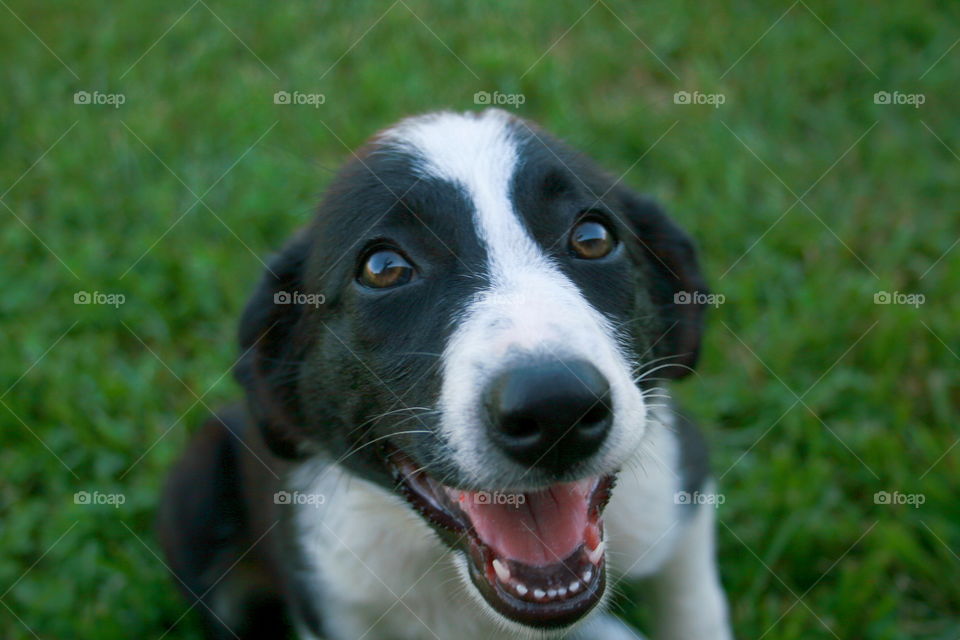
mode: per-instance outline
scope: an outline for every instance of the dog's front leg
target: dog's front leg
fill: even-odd
[[[693,506],[696,511],[669,559],[651,579],[656,640],[731,640],[733,636],[730,628],[726,598],[720,583],[715,559],[715,506],[708,504]]]

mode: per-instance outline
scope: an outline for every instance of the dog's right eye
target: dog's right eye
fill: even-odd
[[[370,253],[365,260],[358,278],[362,285],[372,288],[386,288],[398,286],[408,283],[414,275],[414,269],[406,259],[396,251],[388,249],[379,249]]]

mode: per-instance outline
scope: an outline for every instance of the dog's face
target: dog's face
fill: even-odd
[[[701,306],[677,304],[676,293],[704,291],[691,243],[655,206],[618,185],[591,163],[529,124],[494,109],[478,114],[441,113],[409,119],[377,136],[343,169],[329,189],[314,224],[297,236],[271,267],[245,314],[240,337],[246,354],[238,371],[266,440],[275,452],[290,459],[324,455],[402,497],[460,554],[473,585],[496,612],[514,622],[535,627],[563,626],[578,620],[601,599],[605,586],[602,511],[618,470],[637,453],[647,430],[652,380],[683,375],[697,359]]]

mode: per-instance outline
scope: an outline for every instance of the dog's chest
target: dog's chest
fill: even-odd
[[[322,613],[331,638],[381,638],[385,640],[431,637],[482,637],[483,629],[488,635],[496,628],[487,625],[457,572],[454,555],[422,520],[400,499],[339,469],[312,472],[319,477],[301,491],[323,496],[323,505],[297,507],[296,522],[308,567],[317,581],[323,602]]]

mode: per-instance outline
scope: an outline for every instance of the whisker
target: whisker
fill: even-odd
[[[650,374],[660,370],[672,367],[676,367],[690,371],[696,373],[694,369],[686,365],[675,363],[666,363],[668,364],[663,364],[643,373],[633,381],[638,382],[646,379],[648,374]]]

